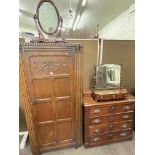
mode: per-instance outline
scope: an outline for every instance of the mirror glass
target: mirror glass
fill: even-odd
[[[59,23],[58,24],[59,18],[58,20],[58,15],[55,8],[51,3],[47,2],[43,2],[40,7],[39,9],[38,16],[40,24],[40,25],[46,34],[47,33],[54,33],[52,32],[56,31],[57,28]]]
[[[120,88],[121,84],[121,67],[120,65],[112,64],[103,64],[105,65],[100,65],[96,67],[96,82],[95,89],[101,89],[116,88]]]

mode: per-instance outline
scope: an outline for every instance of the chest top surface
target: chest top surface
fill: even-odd
[[[103,105],[116,104],[127,103],[125,102],[131,103],[135,102],[135,97],[132,95],[128,95],[128,97],[124,99],[120,100],[106,101],[96,101],[92,98],[94,97],[84,97],[84,99],[83,102],[84,100],[83,105],[86,106],[90,106]]]

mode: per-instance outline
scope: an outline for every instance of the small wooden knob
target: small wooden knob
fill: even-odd
[[[111,96],[113,97],[113,99],[117,98],[114,96],[116,95]]]

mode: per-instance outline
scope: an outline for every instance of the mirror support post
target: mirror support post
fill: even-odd
[[[41,32],[41,31],[38,26],[38,21],[35,13],[33,17],[33,18],[35,22],[35,26],[38,32],[39,38],[44,39],[44,37],[42,33]]]
[[[63,20],[61,16],[59,16],[60,23],[59,27],[59,31],[57,36],[60,37],[61,37],[62,28],[63,22]]]

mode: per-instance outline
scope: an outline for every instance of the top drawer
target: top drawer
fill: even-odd
[[[104,105],[99,106],[96,106],[90,107],[90,117],[105,115],[113,113],[121,113],[131,111],[133,111],[134,107],[134,103],[124,103],[126,104],[118,105],[109,105],[103,106]]]

